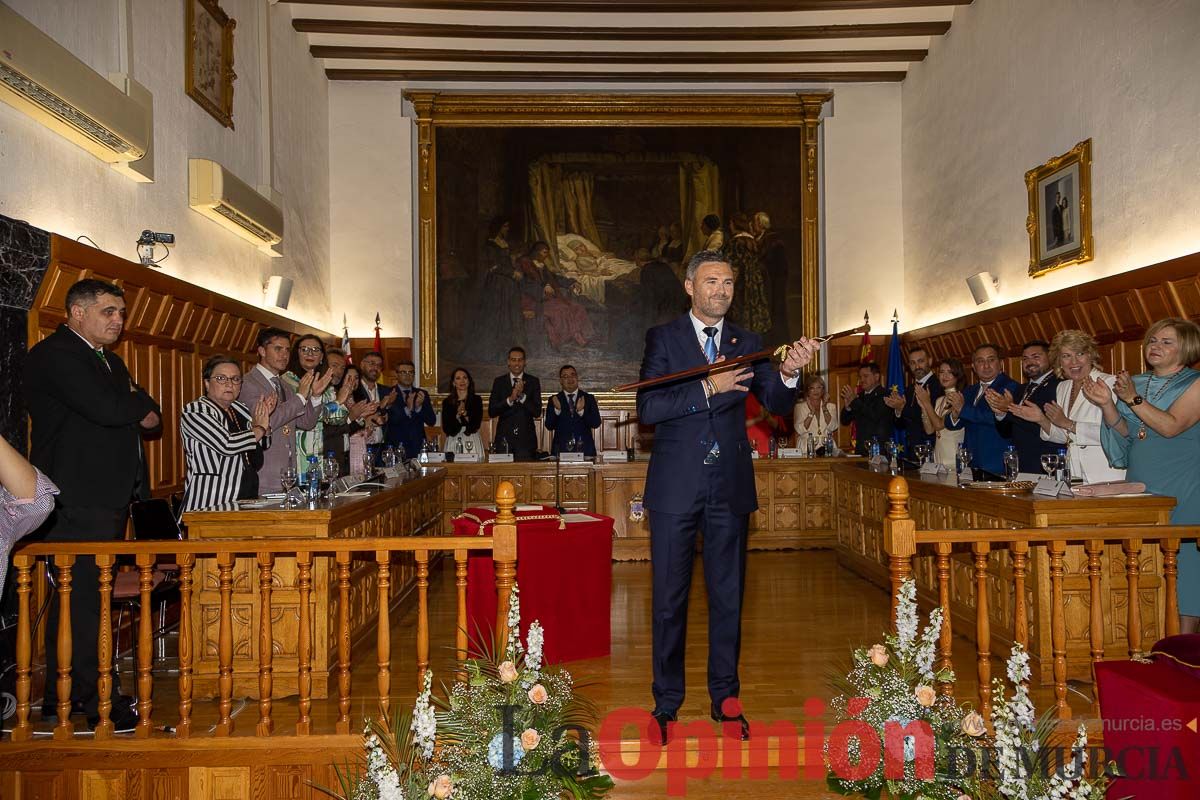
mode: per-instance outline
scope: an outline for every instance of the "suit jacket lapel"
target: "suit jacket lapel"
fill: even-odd
[[[741,345],[741,338],[738,332],[727,322],[722,329],[721,342],[718,352],[719,355],[724,355],[727,359],[731,358]]]
[[[685,314],[677,321],[676,326],[679,335],[683,340],[685,353],[687,357],[687,367],[698,366],[708,363],[693,326],[690,314]]]

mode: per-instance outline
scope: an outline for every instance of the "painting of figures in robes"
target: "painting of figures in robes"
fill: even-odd
[[[437,131],[438,383],[445,391],[454,368],[463,366],[484,386],[504,369],[508,349],[516,344],[527,350],[528,370],[554,389],[559,366],[574,364],[586,389],[601,390],[637,378],[646,330],[685,313],[690,304],[684,288],[686,263],[699,249],[721,250],[735,270],[735,295],[729,318],[775,345],[799,336],[800,322],[792,312],[801,297],[800,133],[786,128],[502,128],[444,127]]]

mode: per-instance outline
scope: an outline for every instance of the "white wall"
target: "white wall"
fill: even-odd
[[[132,76],[154,95],[155,183],[137,184],[4,103],[0,110],[0,213],[70,237],[87,234],[104,250],[136,261],[134,242],[143,228],[176,233],[177,244],[163,267],[168,274],[253,304],[262,304],[262,285],[270,274],[280,274],[296,280],[288,316],[328,329],[331,324],[329,297],[329,177],[327,82],[318,63],[309,56],[305,38],[293,30],[287,6],[270,7],[274,187],[284,194],[285,232],[283,259],[273,259],[193,211],[187,206],[187,158],[202,157],[217,160],[253,187],[263,182],[265,173],[259,58],[260,0],[223,0],[222,7],[236,20],[235,47],[234,131],[223,127],[184,93],[184,3],[161,0],[132,0],[133,41]],[[118,0],[5,0],[8,4],[104,76],[119,70]]]
[[[984,269],[1001,279],[1001,304],[1052,291],[1200,250],[1200,93],[1199,89],[1200,2],[1193,0],[980,0],[957,8],[949,35],[934,42],[927,60],[913,67],[903,85],[903,185],[906,329],[968,314],[977,309],[963,280]],[[1095,260],[1032,279],[1028,277],[1027,197],[1023,173],[1089,137],[1093,141],[1092,192]]]
[[[383,337],[414,336],[414,312],[417,302],[414,292],[415,267],[413,217],[416,187],[412,179],[413,120],[404,117],[401,85],[385,82],[332,82],[329,91],[329,120],[333,283],[331,304],[339,333],[344,313],[353,337],[373,336],[376,311],[381,315]]]
[[[835,86],[832,113],[824,122],[824,154],[825,304],[828,331],[846,330],[861,325],[864,309],[869,311],[874,329],[882,331],[896,308],[905,315],[900,139],[901,111],[901,88],[896,84]]]

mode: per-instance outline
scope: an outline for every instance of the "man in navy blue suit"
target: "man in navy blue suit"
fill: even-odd
[[[966,429],[965,445],[972,455],[972,465],[1000,478],[1004,476],[1003,453],[1012,444],[1011,440],[1002,435],[997,427],[997,415],[986,401],[986,393],[989,389],[1002,395],[1006,390],[1015,396],[1021,386],[1003,372],[998,347],[990,342],[978,346],[973,353],[972,362],[977,382],[952,396],[950,429]]]
[[[427,391],[414,387],[415,367],[412,361],[401,361],[394,368],[396,383],[392,391],[396,396],[388,415],[385,436],[386,444],[403,446],[407,458],[417,458],[426,439],[425,428],[435,424],[436,416]]]
[[[750,445],[745,432],[745,394],[752,390],[765,407],[778,414],[791,414],[799,372],[819,345],[804,338],[794,343],[778,370],[767,360],[687,380],[681,380],[638,391],[637,410],[641,422],[657,426],[644,494],[651,526],[654,725],[650,729],[651,739],[664,744],[683,700],[687,610],[697,531],[704,530],[703,562],[708,602],[709,633],[708,686],[713,720],[739,724],[743,740],[749,737],[749,726],[737,700],[740,690],[738,672],[748,516],[758,507]],[[762,350],[761,337],[724,321],[733,298],[734,274],[724,255],[714,251],[701,251],[690,258],[684,286],[693,306],[687,315],[648,330],[640,379],[645,380]]]
[[[885,404],[894,411],[895,428],[906,430],[906,453],[911,454],[915,445],[925,444],[932,448],[935,442],[935,434],[925,432],[921,408],[916,399],[916,388],[919,383],[930,391],[930,402],[935,404],[943,393],[942,387],[937,381],[932,379],[932,361],[927,351],[922,346],[916,346],[908,352],[907,363],[913,379],[908,385],[904,397],[894,391],[884,400]]]
[[[560,367],[559,374],[562,391],[552,396],[547,406],[544,423],[546,428],[554,432],[551,452],[554,456],[564,451],[577,451],[589,456],[596,456],[593,430],[601,425],[601,416],[595,396],[579,388],[579,380],[576,368],[569,364]],[[578,446],[572,447],[573,441]]]

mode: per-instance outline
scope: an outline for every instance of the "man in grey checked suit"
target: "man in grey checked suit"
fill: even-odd
[[[295,430],[313,430],[320,416],[320,396],[332,378],[330,371],[318,377],[311,374],[300,377],[299,393],[294,391],[279,377],[287,367],[290,353],[290,338],[287,332],[277,328],[265,328],[259,333],[256,342],[260,363],[244,375],[240,401],[252,407],[264,395],[275,394],[279,399],[270,419],[272,440],[270,448],[265,451],[263,464],[258,473],[260,493],[281,490],[281,467],[295,461]]]

